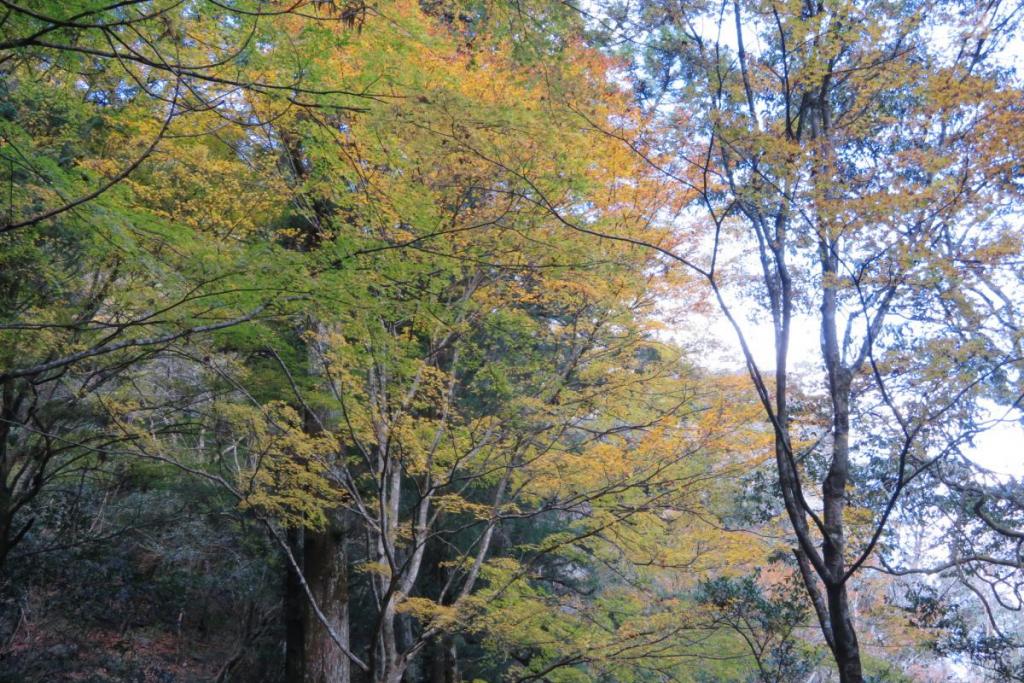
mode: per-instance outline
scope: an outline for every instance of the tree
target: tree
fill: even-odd
[[[147,594],[156,635],[210,627],[205,616],[174,618],[174,602],[223,595],[216,661],[195,674],[224,680],[259,668],[298,681],[623,680],[791,679],[827,646],[844,681],[862,681],[873,666],[867,632],[887,626],[868,610],[902,606],[924,635],[908,637],[1011,677],[1019,667],[1019,631],[1006,616],[1020,606],[1023,499],[1019,483],[980,472],[967,449],[989,426],[1017,419],[1022,395],[1020,305],[1020,80],[999,54],[1018,22],[1017,9],[938,2],[661,2],[602,8],[543,2],[83,1],[0,4],[1,124],[5,205],[0,246],[0,600],[44,601],[80,619],[97,624],[96,611],[145,614],[96,580],[107,565],[130,565],[122,592]],[[699,367],[700,354],[668,340],[701,327],[716,307],[737,332],[748,378]],[[817,369],[802,371],[795,347],[807,333],[821,339]],[[762,368],[751,326],[766,323],[775,361]],[[84,558],[81,581],[57,600],[39,586],[72,578]],[[812,614],[825,645],[797,642]],[[782,599],[786,581],[802,585],[807,601]],[[31,641],[7,612],[0,625]]]
[[[175,145],[175,156],[145,164],[128,184],[154,212],[222,240],[245,236],[265,250],[251,287],[301,292],[300,301],[276,301],[275,315],[170,348],[177,373],[195,378],[191,386],[171,383],[150,394],[150,383],[127,383],[102,401],[105,422],[135,457],[166,463],[222,487],[278,542],[290,578],[285,592],[290,680],[344,680],[351,675],[392,682],[420,669],[425,651],[448,679],[456,677],[453,636],[482,605],[471,600],[495,553],[495,537],[506,522],[553,517],[552,535],[527,545],[506,537],[504,551],[521,568],[505,577],[514,582],[530,579],[530,568],[549,555],[678,501],[679,492],[704,479],[685,464],[718,434],[710,421],[691,444],[674,437],[694,411],[691,383],[673,349],[652,340],[654,293],[676,284],[650,269],[650,255],[635,247],[606,248],[596,239],[565,243],[548,198],[567,216],[648,236],[655,234],[644,207],[661,206],[660,188],[636,160],[600,135],[576,125],[576,114],[547,104],[552,73],[507,53],[501,36],[474,31],[478,51],[469,51],[458,33],[415,4],[395,3],[381,20],[368,20],[359,31],[284,23],[280,29],[313,55],[305,66],[310,89],[360,63],[353,79],[385,93],[357,111],[320,105],[267,114],[277,102],[257,87],[237,107],[260,112],[258,133],[240,132],[231,145],[203,130]],[[606,119],[619,113],[627,94],[606,84],[607,62],[591,50],[564,48],[558,87],[579,108]],[[281,193],[288,204],[260,201],[260,189]],[[264,205],[272,230],[244,209]],[[353,624],[347,614],[370,615]]]
[[[750,650],[757,666],[757,681],[791,681],[806,676],[813,667],[813,659],[800,649],[800,641],[794,632],[804,624],[807,610],[806,602],[800,598],[799,576],[791,573],[786,581],[763,586],[759,570],[753,574],[739,578],[719,577],[705,581],[700,587],[699,600],[713,609],[717,618],[740,635]]]
[[[0,124],[7,200],[1,229],[3,274],[2,319],[0,489],[0,565],[33,523],[17,519],[27,504],[54,478],[112,446],[88,403],[132,371],[179,343],[270,314],[271,302],[292,301],[296,294],[241,275],[268,245],[261,241],[280,208],[268,199],[281,189],[262,167],[271,156],[250,134],[261,115],[231,99],[240,93],[261,94],[261,109],[272,115],[283,107],[324,105],[345,110],[349,95],[333,89],[313,93],[302,87],[302,74],[288,71],[307,56],[298,48],[280,49],[285,20],[314,32],[321,23],[352,27],[356,15],[300,1],[286,8],[269,8],[263,3],[197,3],[184,9],[179,2],[86,2],[5,4],[0,49],[5,105]],[[188,200],[163,184],[191,185]]]
[[[1019,10],[996,3],[969,7],[955,3],[674,3],[650,2],[637,9],[618,5],[595,19],[596,28],[637,47],[633,73],[641,102],[658,122],[642,132],[593,123],[628,147],[642,150],[645,143],[661,154],[645,156],[654,170],[676,180],[693,201],[676,223],[689,240],[678,250],[651,244],[665,259],[699,275],[738,337],[749,374],[776,437],[776,468],[804,584],[844,682],[864,679],[848,587],[872,556],[902,563],[895,526],[930,523],[924,510],[938,511],[953,537],[978,524],[1008,540],[1016,530],[985,518],[985,488],[962,447],[984,428],[982,399],[995,383],[1008,404],[1019,406],[1021,360],[1015,342],[989,332],[1014,315],[1020,296],[1010,287],[1021,249],[1021,234],[1011,218],[1021,205],[1016,174],[1021,117],[1019,80],[998,59],[1019,21]],[[793,445],[805,415],[793,403],[793,338],[803,321],[812,321],[821,340],[818,385],[824,399],[818,442],[805,452]],[[770,323],[775,368],[758,367],[743,312],[756,305]],[[971,567],[991,556],[952,552],[946,566]],[[871,522],[855,535],[854,508],[870,510]],[[1008,574],[1020,575],[1020,558],[994,558]],[[1017,494],[1003,494],[999,505],[1013,508]]]

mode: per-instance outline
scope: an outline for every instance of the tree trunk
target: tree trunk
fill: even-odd
[[[346,560],[343,534],[339,526],[335,524],[322,531],[306,531],[303,555],[306,579],[318,604],[334,631],[346,644],[349,636],[349,603]],[[305,683],[349,683],[351,676],[351,663],[332,638],[328,630],[309,606],[307,601],[304,617],[304,649]]]
[[[443,635],[436,639],[431,650],[430,673],[429,683],[460,683],[461,677],[458,668],[457,650],[454,640],[449,635]]]
[[[284,603],[283,607],[286,633],[285,654],[285,683],[304,683],[304,615],[307,599],[298,576],[289,562],[285,580]],[[289,548],[297,563],[301,565],[303,561],[303,530],[299,528],[291,528],[286,532]]]
[[[830,620],[834,642],[834,656],[839,670],[841,683],[862,683],[863,677],[858,642],[849,606],[846,584],[831,586],[826,589],[829,609]]]
[[[822,351],[828,378],[833,417],[831,463],[822,487],[825,536],[822,546],[822,557],[829,576],[825,581],[829,616],[833,640],[833,651],[842,683],[860,683],[863,679],[858,643],[849,604],[845,578],[845,525],[844,514],[850,474],[850,404],[853,373],[846,365],[841,354],[836,317],[837,303],[835,287],[826,286],[823,293],[822,310]],[[821,245],[822,270],[824,279],[833,278],[838,269],[834,248],[826,242]]]
[[[16,394],[13,380],[4,381],[0,398],[0,576],[4,573],[9,553],[17,543],[19,534],[15,534],[15,522],[13,510],[15,506],[15,493],[8,484],[12,469],[11,456],[9,452],[12,427],[18,423],[17,416],[20,399]]]
[[[396,683],[400,682],[404,673],[404,667],[401,663],[398,651],[397,635],[395,627],[396,615],[394,604],[394,596],[386,600],[380,623],[380,648],[381,656],[374,670],[374,683]]]

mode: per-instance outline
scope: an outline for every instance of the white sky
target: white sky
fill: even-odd
[[[965,454],[978,465],[1000,475],[1024,479],[1024,428],[1019,421],[1001,423],[976,437],[974,449],[965,449]],[[741,350],[733,328],[720,314],[713,314],[707,325],[693,324],[685,326],[690,330],[673,335],[676,340],[700,349],[702,364],[713,369],[736,371],[744,370]],[[789,357],[792,370],[821,374],[821,355],[817,322],[807,315],[794,318]],[[775,369],[774,348],[771,326],[767,321],[757,324],[741,318],[740,323],[759,369],[770,372]],[[1002,417],[1006,410],[992,404],[989,411],[991,418]]]

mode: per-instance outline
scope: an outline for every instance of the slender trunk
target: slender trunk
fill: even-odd
[[[9,483],[11,476],[11,465],[9,447],[12,426],[17,423],[17,408],[19,401],[15,394],[14,383],[11,379],[3,383],[0,393],[0,576],[6,567],[7,556],[15,544],[14,537],[14,516],[12,511],[14,506],[14,493]]]
[[[835,245],[823,239],[820,246],[823,278],[825,282],[822,304],[822,351],[828,378],[833,417],[832,434],[833,440],[830,466],[822,486],[825,537],[823,541],[822,556],[828,575],[825,581],[830,624],[833,639],[832,648],[842,683],[861,683],[863,677],[858,643],[848,600],[845,559],[845,532],[844,515],[849,477],[850,400],[851,394],[852,372],[846,365],[840,348],[836,318],[837,308],[837,291],[831,283],[838,269]]]
[[[12,518],[9,513],[10,501],[11,497],[4,486],[0,486],[0,577],[4,574],[7,563],[7,557],[13,545],[11,541],[12,523]]]
[[[826,588],[831,627],[834,643],[833,652],[839,672],[841,683],[859,683],[863,682],[863,676],[858,642],[849,605],[846,584],[835,586],[830,586]]]
[[[284,602],[284,616],[286,633],[285,654],[285,683],[304,683],[305,677],[304,628],[305,630],[304,616],[307,598],[303,591],[299,577],[289,563],[285,579]],[[290,528],[287,532],[287,541],[293,555],[298,563],[302,563],[303,532],[302,528]]]
[[[401,681],[404,669],[399,655],[396,628],[396,621],[395,600],[394,596],[390,596],[386,603],[381,617],[380,640],[381,657],[375,672],[374,683],[389,683]]]
[[[832,462],[823,486],[824,514],[827,537],[823,544],[823,559],[833,579],[826,587],[826,591],[832,635],[834,640],[833,649],[842,683],[859,683],[863,680],[858,643],[848,600],[847,582],[841,580],[846,571],[844,556],[845,543],[844,514],[849,473],[849,375],[844,367],[836,371],[838,378],[833,388],[834,425]]]

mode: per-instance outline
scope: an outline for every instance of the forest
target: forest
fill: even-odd
[[[1024,68],[1024,2],[1001,0],[0,0],[0,683],[870,683],[1024,682]]]

